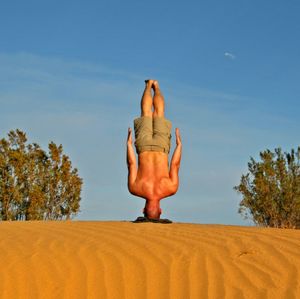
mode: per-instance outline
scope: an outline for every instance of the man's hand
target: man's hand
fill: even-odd
[[[176,143],[177,147],[179,145],[181,145],[181,137],[180,133],[179,128],[177,128],[175,129],[176,139]]]
[[[132,144],[132,130],[129,126],[128,131],[127,143],[129,144]]]

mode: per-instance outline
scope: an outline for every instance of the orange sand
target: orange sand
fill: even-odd
[[[129,299],[141,298],[186,299],[193,298],[232,299],[300,298],[300,231],[214,225],[182,224],[154,224],[150,223],[134,224],[130,222],[0,222],[0,298],[20,298],[24,299],[41,298],[100,299],[104,298]]]

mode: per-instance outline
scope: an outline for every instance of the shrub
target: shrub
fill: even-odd
[[[78,170],[73,168],[68,156],[64,155],[62,145],[57,146],[53,141],[49,145],[49,151],[47,154],[37,143],[27,144],[26,134],[19,130],[8,132],[8,139],[4,138],[0,140],[0,220],[54,220],[69,219],[78,213],[80,207],[82,180],[78,175]]]
[[[240,205],[239,212],[246,218],[251,218],[256,224],[269,227],[292,228],[300,227],[300,146],[296,151],[292,149],[290,153],[283,153],[281,149],[277,147],[273,153],[268,149],[260,153],[260,163],[251,158],[248,167],[249,172],[245,175],[242,175],[241,180],[239,185],[233,188],[243,196]]]

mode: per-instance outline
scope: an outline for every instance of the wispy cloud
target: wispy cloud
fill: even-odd
[[[226,58],[233,60],[236,58],[236,54],[235,56],[234,54],[229,52],[225,52],[224,55]]]

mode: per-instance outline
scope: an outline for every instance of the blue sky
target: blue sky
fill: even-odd
[[[239,183],[240,176],[245,173],[250,156],[257,157],[259,151],[280,146],[285,150],[298,146],[300,78],[300,24],[299,17],[300,5],[298,1],[150,1],[2,1],[0,11],[0,135],[4,137],[10,129],[20,128],[26,132],[30,142],[37,142],[45,148],[50,141],[61,143],[84,180],[81,207],[77,220],[130,220],[141,214],[144,201],[129,194],[126,188],[125,140],[128,127],[139,114],[139,102],[145,78],[157,78],[166,97],[166,117],[181,129],[184,148],[181,172],[181,186],[176,196],[162,201],[163,216],[182,222],[238,224],[250,225],[237,212],[239,197],[231,188]]]

